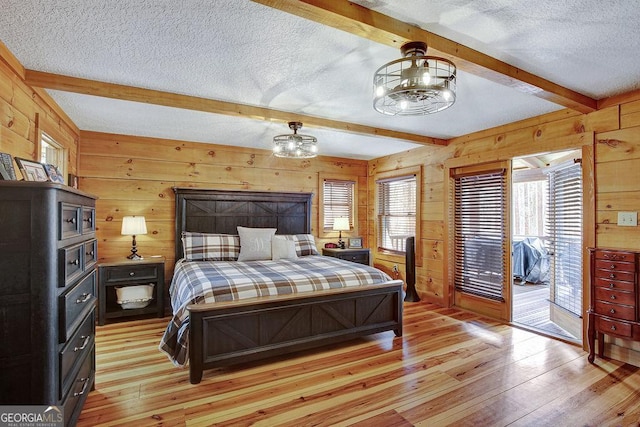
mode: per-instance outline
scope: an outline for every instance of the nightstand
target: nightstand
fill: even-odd
[[[150,258],[139,260],[130,260],[126,258],[110,259],[98,263],[98,325],[104,325],[106,319],[151,314],[155,314],[159,317],[164,317],[164,257]],[[145,307],[124,309],[117,301],[116,287],[122,287],[153,284],[152,301]]]
[[[332,248],[323,248],[322,251],[323,255],[328,256],[334,257],[358,263],[366,265],[370,265],[370,249],[366,248],[357,248],[359,249],[352,248],[348,249]]]

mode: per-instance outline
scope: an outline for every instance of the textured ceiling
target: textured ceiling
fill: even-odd
[[[186,1],[162,0],[58,0],[1,0],[0,39],[27,69],[257,106],[445,139],[565,108],[465,72],[459,72],[457,104],[442,113],[420,117],[387,117],[372,109],[372,74],[379,66],[400,56],[396,49],[247,0]],[[515,2],[507,0],[449,0],[361,1],[356,3],[463,44],[590,97],[598,99],[638,88],[640,37],[638,27],[640,11],[635,1],[602,3],[590,0]],[[51,94],[81,129],[270,149],[272,136],[289,132],[285,123],[227,116],[51,90]],[[368,159],[406,150],[417,145],[400,140],[305,126],[301,132],[318,136],[322,155]]]

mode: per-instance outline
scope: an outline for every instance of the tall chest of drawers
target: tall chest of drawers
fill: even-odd
[[[66,186],[50,183],[0,181],[0,343],[0,405],[51,405],[63,409],[65,425],[75,425],[87,395],[93,387],[95,368],[95,315],[97,242],[95,236],[95,197]]]
[[[625,339],[640,341],[640,293],[638,287],[639,256],[638,252],[598,248],[591,248],[590,252],[591,270],[591,280],[590,291],[591,301],[588,313],[588,337],[589,353],[588,360],[593,363],[595,359],[595,341],[598,341],[598,356],[603,358],[604,350],[604,334]]]

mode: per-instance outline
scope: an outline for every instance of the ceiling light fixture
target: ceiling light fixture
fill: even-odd
[[[293,130],[294,134],[278,135],[273,138],[273,153],[276,157],[291,158],[311,158],[316,157],[318,153],[317,144],[317,140],[314,136],[297,134],[297,130],[303,127],[301,122],[288,122],[289,128]]]
[[[426,56],[427,44],[423,42],[415,41],[403,44],[400,50],[404,57],[390,62],[379,68],[374,75],[374,97],[373,106],[378,112],[388,115],[403,115],[410,116],[432,114],[443,110],[454,104],[456,97],[456,67],[453,63],[445,58]]]

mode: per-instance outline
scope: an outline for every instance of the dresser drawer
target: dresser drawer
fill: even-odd
[[[84,244],[72,246],[66,248],[60,249],[60,273],[62,277],[58,284],[59,287],[67,286],[74,283],[82,274],[84,270]]]
[[[91,353],[84,360],[76,376],[73,378],[69,392],[61,404],[64,408],[65,426],[71,425],[70,421],[73,417],[77,420],[82,404],[90,391],[94,381],[95,371],[94,360],[95,358],[93,349],[91,349]]]
[[[615,261],[603,260],[596,260],[595,265],[597,270],[598,269],[617,271],[622,271],[635,272],[635,263]]]
[[[104,279],[106,283],[113,282],[137,280],[153,280],[158,278],[158,265],[150,265],[135,266],[120,266],[106,267],[102,270],[105,275]]]
[[[595,313],[618,319],[633,321],[635,320],[635,307],[633,306],[615,304],[609,303],[602,301],[595,301]]]
[[[628,291],[633,292],[635,287],[633,282],[628,282],[613,280],[602,278],[595,278],[594,281],[596,287],[600,287],[612,289]]]
[[[61,203],[61,209],[58,226],[59,230],[59,238],[62,240],[81,235],[81,206],[65,203]]]
[[[608,250],[595,250],[595,259],[601,259],[613,261],[634,262],[635,260],[635,254],[633,253],[616,251]]]
[[[368,264],[369,262],[369,258],[368,254],[364,253],[360,253],[352,254],[344,253],[346,254],[340,254],[337,256],[338,258],[358,263],[363,264]]]
[[[95,340],[95,310],[92,310],[77,330],[66,344],[63,349],[59,354],[60,394],[60,399],[66,394],[73,383],[74,375],[79,362],[93,349]]]
[[[94,239],[84,244],[84,270],[86,271],[90,269],[97,261],[97,240]]]
[[[66,293],[60,296],[59,314],[60,318],[59,342],[62,343],[67,341],[75,329],[82,320],[81,316],[95,306],[96,296],[96,272],[94,271]]]
[[[628,323],[607,318],[598,316],[596,320],[596,329],[604,333],[621,337],[631,337],[632,333],[632,325]]]
[[[95,232],[95,207],[82,206],[82,226],[81,231],[83,235],[88,233]]]
[[[595,288],[595,299],[598,300],[612,303],[621,304],[627,305],[636,307],[635,296],[633,293],[615,290],[613,290],[606,288]]]
[[[626,271],[616,271],[596,269],[595,272],[595,277],[598,278],[627,281],[630,282],[635,282],[635,273]]]

